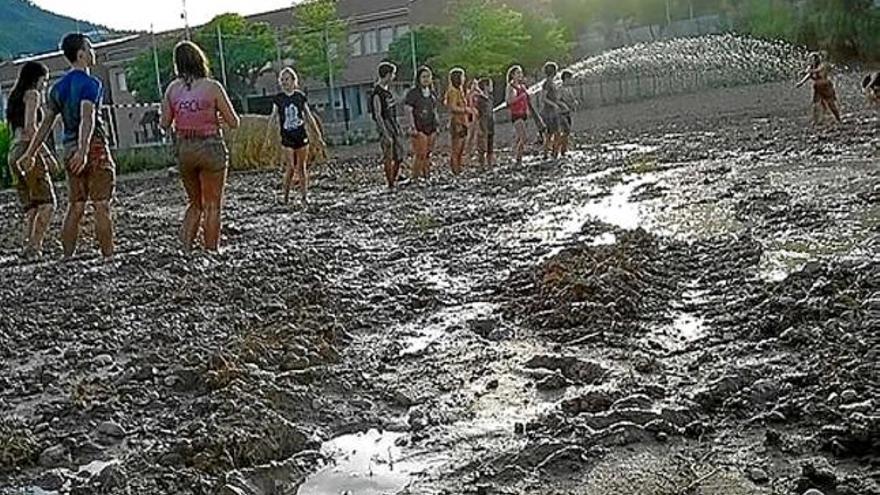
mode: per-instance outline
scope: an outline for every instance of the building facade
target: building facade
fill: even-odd
[[[409,32],[412,26],[435,24],[445,16],[447,0],[338,0],[337,7],[340,18],[345,22],[348,32],[347,63],[343,72],[334,82],[331,105],[326,82],[306,81],[306,88],[313,106],[332,130],[372,129],[368,107],[369,93],[376,78],[376,66],[387,57],[388,49],[393,41]],[[161,140],[158,130],[158,104],[138,104],[127,84],[125,71],[128,64],[143,52],[151,50],[155,39],[181,39],[183,31],[172,31],[155,35],[143,33],[95,44],[97,64],[92,72],[105,83],[105,119],[110,127],[111,141],[115,147],[123,149],[153,145]],[[52,52],[0,64],[0,110],[5,118],[5,103],[22,63],[32,59],[46,64],[50,70],[50,84],[65,73],[68,65],[61,52]],[[295,60],[267,65],[246,105],[254,113],[268,113],[271,95],[277,91],[277,73],[281,65],[296,65]],[[295,26],[295,7],[249,16],[249,21],[266,23],[279,33],[279,40]],[[400,86],[410,84],[411,75],[401,74]]]

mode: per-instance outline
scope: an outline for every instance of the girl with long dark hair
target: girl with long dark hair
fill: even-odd
[[[17,178],[17,189],[24,214],[23,237],[23,248],[25,256],[41,256],[43,241],[55,208],[56,200],[49,169],[50,165],[55,171],[60,168],[56,159],[46,146],[42,145],[31,165],[23,167],[17,163],[25,153],[36,133],[43,116],[42,105],[48,69],[41,63],[31,61],[23,64],[14,87],[10,94],[7,105],[6,117],[13,133],[13,141],[8,156],[8,163],[12,172]]]
[[[231,128],[238,128],[240,121],[223,86],[211,77],[207,58],[201,48],[188,40],[176,45],[174,52],[174,63],[177,77],[167,88],[163,103],[162,127],[167,128],[174,127],[180,174],[188,199],[188,203],[180,235],[184,250],[191,250],[204,218],[204,249],[218,251],[221,231],[221,212],[229,159],[229,154],[223,138],[221,121]]]
[[[409,108],[410,125],[409,132],[411,137],[414,157],[413,174],[414,179],[423,178],[427,179],[431,166],[430,162],[437,131],[439,126],[437,118],[437,111],[438,99],[434,89],[433,73],[430,68],[423,66],[417,72],[417,78],[416,85],[407,93],[404,103]]]

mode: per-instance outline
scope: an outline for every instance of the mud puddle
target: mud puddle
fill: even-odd
[[[413,483],[414,479],[423,474],[437,463],[420,457],[407,449],[408,435],[404,433],[385,432],[373,429],[369,431],[339,436],[322,444],[321,453],[333,460],[331,464],[308,478],[298,491],[297,495],[332,495],[347,494],[370,495],[389,495],[399,493]]]

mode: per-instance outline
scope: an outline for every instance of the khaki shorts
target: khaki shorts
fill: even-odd
[[[55,205],[56,197],[46,161],[44,160],[42,152],[37,154],[34,165],[23,177],[18,175],[14,166],[15,162],[22,156],[29,146],[29,142],[23,142],[19,141],[12,144],[7,157],[9,166],[13,174],[17,176],[17,190],[22,208],[26,211],[45,205]]]
[[[177,156],[181,175],[186,176],[197,175],[201,173],[221,173],[226,171],[229,161],[229,153],[225,143],[221,137],[216,136],[212,137],[179,137],[176,143]]]
[[[402,162],[405,157],[405,152],[401,136],[395,132],[391,132],[390,138],[387,143],[385,139],[381,140],[381,144],[383,156],[383,161],[387,162],[391,161],[396,162]]]
[[[116,179],[115,165],[107,145],[103,138],[95,136],[92,140],[87,156],[87,163],[83,171],[78,175],[72,174],[70,170],[70,161],[77,150],[77,146],[67,146],[64,153],[64,163],[67,170],[67,176],[69,200],[72,203],[92,201],[93,202],[102,202],[112,200],[115,191]]]

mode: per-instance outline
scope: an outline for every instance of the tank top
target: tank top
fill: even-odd
[[[178,135],[198,137],[209,137],[219,134],[219,122],[217,104],[210,87],[205,80],[197,80],[189,87],[183,83],[177,85],[169,97],[172,115]]]
[[[523,84],[512,85],[515,96],[514,101],[509,106],[509,111],[512,116],[526,116],[528,113],[528,90]]]

